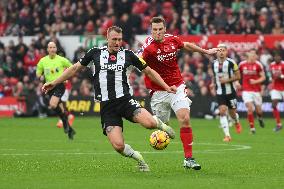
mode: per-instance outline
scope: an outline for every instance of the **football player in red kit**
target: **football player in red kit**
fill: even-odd
[[[241,74],[242,82],[242,97],[247,109],[247,118],[250,126],[250,130],[252,134],[255,134],[254,117],[253,113],[255,108],[259,123],[262,128],[264,127],[263,117],[262,106],[261,85],[261,84],[265,79],[265,75],[264,70],[262,65],[258,60],[257,62],[257,57],[256,50],[253,49],[248,52],[247,57],[248,57],[246,61],[242,61],[239,65],[239,69]]]
[[[273,113],[274,117],[276,121],[276,126],[274,129],[275,132],[277,132],[281,130],[282,128],[282,126],[280,118],[280,114],[277,108],[277,105],[280,100],[284,100],[284,61],[281,60],[281,56],[280,55],[276,53],[274,57],[274,63],[273,61],[270,65],[271,78],[272,84],[272,89],[270,93],[272,101]]]
[[[145,43],[142,47],[140,54],[150,67],[160,74],[164,81],[168,84],[177,86],[177,92],[173,95],[167,92],[159,86],[154,83],[147,77],[145,77],[145,84],[148,89],[150,89],[151,99],[151,107],[154,114],[164,122],[168,122],[170,117],[171,109],[174,111],[179,122],[180,128],[180,137],[183,144],[184,154],[185,155],[184,164],[184,168],[191,168],[195,170],[201,169],[201,166],[192,157],[192,142],[193,144],[192,130],[189,122],[190,116],[190,109],[191,101],[187,96],[187,90],[179,69],[177,61],[177,53],[179,49],[184,49],[190,51],[196,51],[202,53],[211,55],[217,53],[217,48],[206,50],[188,42],[182,42],[179,37],[168,34],[166,32],[165,20],[160,17],[153,17],[151,20],[151,36],[146,39]]]

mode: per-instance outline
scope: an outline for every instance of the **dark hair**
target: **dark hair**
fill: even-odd
[[[118,33],[122,33],[122,29],[120,27],[116,26],[112,26],[107,29],[107,34],[108,36],[110,32],[113,31],[117,32]]]
[[[166,26],[166,23],[164,18],[160,17],[154,17],[150,20],[151,26],[153,22],[154,23],[163,23],[164,26]]]

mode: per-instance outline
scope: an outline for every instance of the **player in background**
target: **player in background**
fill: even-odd
[[[234,60],[228,58],[228,52],[226,44],[218,44],[217,59],[212,63],[212,68],[214,75],[214,80],[213,84],[215,85],[217,97],[217,101],[219,106],[220,118],[220,124],[223,129],[225,136],[223,140],[225,142],[230,142],[232,139],[229,130],[229,124],[228,120],[227,113],[228,112],[234,123],[236,128],[236,133],[240,133],[242,129],[241,125],[239,121],[239,116],[237,113],[237,106],[236,91],[234,87],[234,82],[240,80],[240,73],[237,65]]]
[[[255,134],[256,131],[254,123],[254,116],[253,114],[255,109],[259,123],[260,127],[264,128],[263,116],[262,107],[261,84],[265,79],[265,75],[264,70],[262,65],[258,60],[257,62],[257,57],[256,50],[252,49],[247,54],[247,59],[246,61],[242,61],[239,65],[239,69],[241,74],[242,82],[242,97],[247,109],[247,119],[249,123],[250,127],[251,134]]]
[[[132,51],[122,48],[122,29],[116,26],[112,26],[107,31],[107,46],[100,48],[93,47],[75,64],[69,68],[57,79],[51,82],[44,84],[42,89],[46,92],[51,90],[65,81],[90,64],[93,64],[94,79],[95,99],[101,101],[100,111],[102,128],[103,132],[107,137],[114,149],[123,156],[131,158],[138,162],[138,167],[140,171],[149,171],[149,168],[140,152],[136,151],[129,145],[124,143],[123,130],[123,117],[132,122],[139,123],[144,127],[150,129],[159,129],[168,133],[171,139],[175,137],[175,133],[173,129],[162,122],[156,116],[152,116],[146,109],[142,108],[140,104],[132,97],[128,80],[127,72],[130,66],[134,66],[151,78],[157,84],[170,93],[176,93],[176,86],[169,87],[158,74],[154,70],[150,68],[144,60],[136,56]]]
[[[68,111],[67,110],[66,102],[68,101],[70,93],[71,93],[72,86],[71,81],[67,80],[64,84],[65,86],[65,90],[63,96],[61,97],[61,101],[63,104],[64,108],[66,111],[67,117],[68,115],[68,120],[70,127],[72,126],[74,121],[75,117],[73,114]],[[63,127],[63,123],[61,119],[59,119],[56,125],[57,125],[58,128],[62,128]]]
[[[280,54],[276,53],[274,56],[274,63],[273,61],[270,65],[271,78],[270,79],[272,83],[272,89],[270,93],[272,101],[273,113],[273,115],[276,121],[276,126],[274,129],[275,132],[277,132],[281,130],[282,129],[282,125],[281,123],[279,110],[277,109],[277,105],[279,101],[284,100],[284,61],[281,60],[281,58]]]
[[[145,84],[148,89],[150,89],[151,99],[151,107],[154,114],[164,122],[168,124],[172,108],[179,122],[180,130],[180,139],[182,141],[185,159],[183,164],[185,168],[192,168],[196,170],[202,169],[192,156],[192,150],[193,138],[192,129],[189,122],[190,118],[190,110],[191,100],[187,97],[186,86],[181,75],[177,61],[177,53],[179,49],[184,49],[188,51],[196,51],[202,53],[211,55],[216,53],[217,49],[206,50],[188,42],[182,42],[179,37],[168,34],[166,34],[166,29],[165,20],[160,17],[153,17],[151,20],[151,36],[147,38],[139,54],[149,65],[153,69],[160,74],[160,75],[169,86],[176,85],[177,87],[177,94],[170,94],[162,88],[154,83],[146,76],[145,79]]]
[[[40,59],[39,63],[37,64],[37,68],[36,73],[38,78],[47,82],[51,82],[55,80],[60,77],[66,68],[68,68],[73,65],[65,58],[56,54],[57,50],[56,44],[53,42],[49,42],[47,47],[48,55]],[[50,100],[49,101],[49,107],[55,111],[62,121],[63,122],[64,132],[68,134],[68,139],[73,139],[75,133],[74,129],[71,128],[68,122],[68,118],[66,113],[66,109],[65,109],[61,100],[62,95],[63,96],[65,90],[65,86],[62,82],[61,84],[57,86],[52,90],[47,93],[48,96]]]

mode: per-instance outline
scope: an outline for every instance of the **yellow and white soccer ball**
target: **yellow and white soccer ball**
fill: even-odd
[[[158,150],[162,150],[166,148],[170,141],[169,135],[165,132],[160,130],[156,130],[158,131],[154,131],[150,136],[150,144],[154,149]]]

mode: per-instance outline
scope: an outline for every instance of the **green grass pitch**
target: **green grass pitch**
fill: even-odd
[[[151,168],[151,172],[139,172],[135,161],[121,156],[114,151],[101,130],[100,119],[96,117],[76,117],[74,127],[77,132],[74,141],[69,141],[63,131],[55,126],[57,119],[53,118],[40,119],[36,118],[0,119],[0,189],[22,188],[47,189],[56,188],[63,189],[80,188],[84,189],[111,188],[132,188],[136,189],[157,188],[164,189],[168,188],[215,189],[225,188],[232,189],[236,188],[273,189],[284,188],[284,129],[278,133],[273,133],[274,119],[265,119],[266,127],[262,129],[256,125],[256,135],[250,134],[245,120],[242,120],[243,132],[239,135],[234,133],[234,128],[231,129],[233,141],[229,143],[224,143],[222,130],[218,128],[218,120],[191,119],[191,123],[193,127],[194,139],[194,157],[202,166],[201,171],[186,170],[182,167],[183,159],[182,145],[179,138],[179,131],[176,119],[170,120],[178,135],[176,139],[172,140],[167,148],[162,151],[156,151],[149,146],[149,138],[151,131],[134,124],[125,121],[124,131],[125,141],[135,149],[141,152]]]

